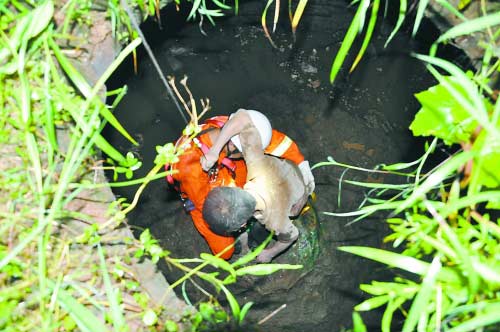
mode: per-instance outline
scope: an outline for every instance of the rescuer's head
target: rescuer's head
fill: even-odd
[[[227,236],[239,230],[253,215],[255,210],[256,202],[255,198],[243,189],[235,187],[216,187],[210,191],[203,205],[203,216],[212,231],[219,235]]]

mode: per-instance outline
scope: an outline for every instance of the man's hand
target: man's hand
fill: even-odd
[[[314,177],[312,173],[311,169],[307,160],[302,161],[298,166],[302,174],[304,182],[306,186],[306,191],[308,195],[312,194],[315,188],[315,184]]]
[[[218,160],[218,155],[213,153],[213,152],[210,151],[200,158],[200,162],[201,166],[204,171],[208,172]]]

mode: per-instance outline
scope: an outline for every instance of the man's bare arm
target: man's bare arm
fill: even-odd
[[[252,124],[252,121],[249,115],[247,114],[245,109],[240,109],[235,113],[233,114],[223,127],[208,153],[203,157],[201,159],[202,168],[207,172],[217,161],[220,153],[225,144],[234,136],[240,133],[247,125]]]

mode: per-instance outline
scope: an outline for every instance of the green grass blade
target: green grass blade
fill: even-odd
[[[419,291],[414,299],[403,326],[403,332],[409,332],[413,331],[419,320],[422,315],[428,315],[428,307],[435,285],[437,277],[441,269],[440,256],[435,256],[423,280]]]
[[[388,165],[384,165],[382,166],[382,170],[393,171],[395,171],[409,168],[416,165],[420,163],[422,158],[420,158],[412,162],[406,163],[399,163]]]
[[[361,315],[357,312],[353,311],[352,314],[353,328],[353,332],[367,332],[367,328],[362,319]]]
[[[51,94],[49,90],[50,84],[50,70],[49,59],[44,63],[44,82],[45,86],[44,90],[45,98],[45,130],[50,146],[54,152],[58,150],[57,139],[54,120],[54,111]],[[50,57],[46,39],[44,42],[46,57]],[[52,159],[49,155],[49,160]]]
[[[496,202],[500,201],[500,191],[485,191],[470,196],[466,196],[452,202],[443,206],[442,208],[438,208],[438,212],[443,216],[447,216],[461,209],[483,202]]]
[[[412,33],[413,38],[415,36],[418,30],[422,20],[423,19],[426,8],[429,2],[429,0],[420,0],[418,4],[418,7],[414,25]]]
[[[488,304],[488,310],[481,312],[478,311],[474,317],[448,330],[448,332],[459,332],[478,331],[482,331],[482,328],[488,326],[492,326],[492,327],[500,321],[500,314],[499,316],[500,308],[500,303]]]
[[[88,104],[98,93],[100,89],[104,86],[106,82],[128,55],[134,51],[142,42],[140,38],[136,38],[127,45],[118,55],[111,64],[107,67],[105,71],[98,80],[92,89],[89,96],[86,96]],[[100,115],[104,117],[109,124],[110,124],[132,143],[137,146],[138,144],[126,131],[119,122],[109,110],[101,102],[99,110]]]
[[[222,269],[234,276],[236,276],[236,272],[234,268],[230,263],[223,259],[207,253],[201,253],[200,256],[203,260],[209,263],[213,266],[217,268]]]
[[[119,288],[113,288],[106,265],[106,263],[102,247],[100,243],[97,244],[98,253],[100,261],[100,268],[105,288],[106,293],[109,303],[111,310],[112,321],[115,331],[123,331],[127,330],[125,319],[119,302],[118,295],[120,297]]]
[[[254,265],[243,267],[235,271],[237,276],[250,275],[262,276],[271,274],[277,271],[282,270],[291,270],[300,269],[304,267],[302,265],[282,264],[277,264],[272,263],[268,264],[262,264]]]
[[[235,298],[231,292],[222,284],[219,285],[225,294],[233,314],[234,318],[238,321],[240,320],[241,311],[240,306]]]
[[[137,39],[130,43],[119,55],[115,60],[107,69],[94,88],[92,89],[82,75],[75,69],[64,55],[57,44],[50,38],[48,40],[49,45],[61,66],[72,82],[86,98],[92,100],[101,86],[105,83],[104,82],[100,83],[105,77],[107,79],[110,75],[123,60],[125,56],[138,46],[140,43],[140,39]],[[101,114],[106,120],[111,125],[133,144],[139,145],[123,127],[112,113],[101,103],[99,110]]]
[[[354,307],[354,310],[359,311],[369,311],[377,308],[385,304],[389,301],[391,297],[388,295],[379,295],[381,296],[376,296],[368,299],[359,304]]]
[[[27,30],[24,37],[29,39],[34,37],[41,33],[42,31],[46,29],[52,19],[54,11],[54,5],[52,0],[47,0],[44,2],[33,11],[29,14],[34,18],[30,19],[30,23]]]
[[[407,299],[401,297],[396,299],[389,302],[384,313],[382,317],[381,324],[381,328],[382,332],[390,332],[391,330],[391,325],[394,313],[406,300]]]
[[[369,5],[369,0],[362,0],[354,17],[342,42],[342,44],[333,62],[330,74],[330,82],[332,85],[345,60],[348,52],[351,48],[355,38],[359,31],[360,24],[364,18],[367,6]]]
[[[335,212],[323,212],[323,214],[333,216],[341,217],[345,217],[358,216],[367,214],[368,215],[381,210],[391,210],[395,209],[400,206],[403,201],[396,201],[394,202],[387,202],[387,203],[371,205],[362,207],[362,208],[355,211],[347,212],[333,213]]]
[[[407,8],[407,0],[400,0],[400,5],[398,19],[395,26],[387,40],[384,45],[384,49],[388,45],[395,35],[399,30],[406,16]]]
[[[64,55],[59,47],[52,38],[48,38],[47,41],[55,56],[64,71],[68,76],[72,82],[82,94],[82,95],[86,96],[90,95],[91,88],[87,82],[79,72],[73,67],[69,61]]]
[[[292,27],[292,31],[295,36],[296,29],[299,23],[304,11],[307,4],[308,0],[300,0],[298,5],[293,16],[292,23],[291,22]]]
[[[261,24],[262,26],[266,37],[274,48],[278,48],[277,47],[272,38],[267,27],[266,19],[268,10],[271,5],[275,0],[268,0],[268,1],[263,11],[261,18]]]
[[[223,3],[217,0],[213,0],[211,1],[219,7],[223,9],[224,9],[228,10],[232,8],[230,6]]]
[[[61,307],[71,316],[78,326],[83,332],[108,332],[108,329],[106,327],[91,311],[81,304],[74,298],[72,296],[62,289],[54,287],[53,281],[48,280],[48,284],[52,291],[57,294],[57,300]]]
[[[155,176],[147,176],[137,179],[126,181],[120,182],[98,183],[83,183],[85,182],[70,185],[69,188],[72,189],[96,188],[115,187],[126,187],[135,185],[142,184],[147,181],[149,182],[157,179],[164,178],[168,174],[172,173],[169,171],[165,171],[154,175]]]
[[[267,245],[272,239],[273,236],[273,232],[271,232],[264,242],[261,243],[255,250],[251,251],[247,254],[240,258],[238,260],[231,264],[234,268],[244,265],[255,259],[260,253]]]
[[[375,183],[362,182],[350,180],[344,180],[343,182],[354,185],[367,188],[385,189],[389,189],[400,190],[406,189],[410,186],[407,184],[395,185],[395,184]]]
[[[380,2],[380,0],[373,0],[372,7],[372,11],[371,15],[362,45],[350,69],[351,73],[356,67],[361,60],[371,40],[372,35],[376,24],[378,13]]]
[[[470,152],[462,152],[453,157],[440,167],[431,175],[417,187],[416,187],[412,193],[395,211],[396,214],[402,211],[412,205],[417,201],[423,198],[427,192],[434,188],[440,184],[455,171],[469,160],[472,158],[473,154]]]
[[[400,254],[376,248],[353,246],[344,246],[337,249],[347,252],[366,258],[376,261],[389,266],[394,267],[422,276],[426,275],[429,270],[430,264],[421,260]],[[445,281],[448,283],[461,283],[461,279],[457,273],[454,270],[446,268],[442,268],[439,273],[438,279]]]
[[[463,21],[467,21],[467,18],[454,6],[447,1],[445,0],[436,0],[436,2],[445,8],[452,13],[457,17]]]
[[[500,12],[495,12],[497,13],[487,15],[464,22],[456,25],[444,33],[438,38],[437,43],[443,42],[460,36],[473,34],[474,33],[496,25],[500,25]]]
[[[201,2],[201,0],[194,0],[192,8],[187,18],[187,20],[194,19],[195,16],[198,9],[199,9]]]
[[[253,302],[247,302],[241,309],[239,320],[239,323],[242,323],[246,315],[253,304]]]

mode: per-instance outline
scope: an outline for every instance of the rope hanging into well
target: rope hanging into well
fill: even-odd
[[[161,80],[165,86],[171,98],[174,102],[178,110],[186,124],[188,123],[185,115],[173,93],[173,92],[166,79],[146,39],[135,18],[135,17],[126,1],[127,0],[121,0],[121,4],[127,13],[130,18],[131,23],[138,33],[151,60],[159,75]]]

